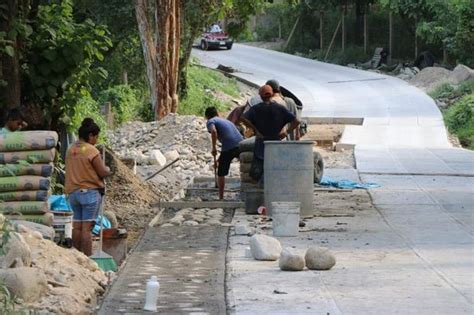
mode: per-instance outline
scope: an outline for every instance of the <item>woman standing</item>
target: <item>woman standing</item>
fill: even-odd
[[[73,218],[73,246],[78,250],[89,256],[92,254],[92,237],[91,233],[94,226],[98,211],[101,204],[102,196],[105,187],[103,178],[110,174],[110,169],[106,167],[100,155],[99,150],[94,146],[97,142],[100,131],[99,126],[90,118],[85,118],[82,123],[78,131],[79,135],[79,140],[70,146],[66,155],[66,171],[65,190],[74,213]]]

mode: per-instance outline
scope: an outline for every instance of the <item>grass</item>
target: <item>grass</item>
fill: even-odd
[[[472,79],[471,81],[467,81],[457,86],[446,84],[440,86],[428,94],[433,98],[444,102],[448,104],[447,108],[442,110],[445,123],[449,131],[453,134],[457,136],[462,146],[471,150],[474,150],[474,82]]]
[[[226,101],[221,97],[217,97],[218,94],[224,94],[231,98],[239,96],[239,91],[237,83],[235,79],[228,78],[221,73],[213,70],[194,65],[190,65],[188,69],[188,94],[186,98],[180,101],[178,113],[184,115],[192,115],[203,116],[205,109],[210,106],[214,106],[220,111],[228,110],[232,105],[230,101]]]

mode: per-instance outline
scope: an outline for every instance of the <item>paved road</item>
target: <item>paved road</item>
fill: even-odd
[[[236,44],[231,51],[193,51],[203,64],[213,67],[222,64],[239,69],[238,76],[258,84],[263,84],[267,79],[275,78],[301,98],[304,104],[303,117],[352,117],[363,118],[362,126],[347,126],[340,142],[355,145],[355,156],[358,174],[362,180],[380,183],[383,188],[371,190],[370,194],[378,212],[361,219],[350,233],[366,233],[367,243],[377,244],[378,248],[368,256],[350,241],[341,240],[332,246],[342,248],[343,270],[335,270],[336,278],[326,277],[326,292],[316,296],[323,302],[315,302],[308,306],[314,308],[330,303],[316,314],[326,314],[325,310],[338,314],[472,314],[474,310],[474,152],[452,147],[448,141],[441,114],[432,99],[421,91],[396,78],[319,62],[276,52]],[[245,290],[245,274],[236,270],[230,279],[236,302],[236,312],[244,314],[274,306],[267,301],[253,302]],[[368,272],[363,272],[366,259],[378,260]],[[238,257],[232,256],[231,265],[239,262]],[[263,268],[261,275],[268,269]]]

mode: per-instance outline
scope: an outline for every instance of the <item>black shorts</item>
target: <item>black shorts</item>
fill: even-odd
[[[227,176],[229,173],[230,166],[233,159],[239,157],[240,152],[238,147],[235,148],[227,151],[220,152],[218,167],[218,173],[217,171],[218,176]]]

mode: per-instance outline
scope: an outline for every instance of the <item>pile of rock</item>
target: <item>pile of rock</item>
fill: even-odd
[[[460,64],[461,65],[456,66],[453,71],[444,68],[438,67],[428,67],[423,69],[410,80],[408,81],[412,84],[427,92],[432,91],[438,87],[444,84],[448,84],[457,85],[463,82],[470,80],[474,80],[474,70],[464,65]]]
[[[182,225],[187,226],[208,225],[217,226],[225,224],[223,222],[225,215],[224,210],[221,208],[212,209],[208,208],[195,209],[191,208],[180,209],[170,220],[160,226],[166,227],[169,226],[175,226]]]
[[[0,281],[9,291],[15,301],[23,308],[39,311],[43,313],[64,314],[79,314],[92,313],[96,296],[103,293],[108,281],[107,276],[99,269],[97,264],[81,253],[73,249],[66,249],[58,246],[51,241],[44,239],[40,232],[32,230],[21,224],[12,225],[5,221],[4,217],[0,214],[0,248],[5,252],[5,256],[0,256]]]
[[[198,176],[213,176],[213,158],[211,154],[211,143],[204,119],[194,116],[169,114],[160,121],[146,123],[136,122],[129,123],[108,134],[110,145],[120,158],[132,158],[145,169],[145,176],[153,173],[156,168],[160,168],[179,158],[179,161],[172,165],[172,169],[180,181]],[[231,169],[231,175],[238,174],[238,166],[234,165]],[[161,184],[159,176],[157,180]]]

